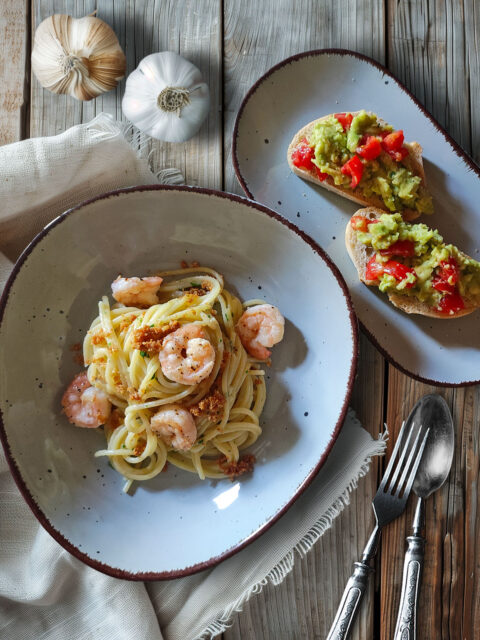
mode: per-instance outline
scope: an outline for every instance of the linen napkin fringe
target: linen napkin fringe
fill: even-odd
[[[334,520],[350,502],[350,495],[358,486],[359,480],[367,475],[369,471],[372,457],[384,455],[388,438],[388,430],[380,434],[369,454],[364,461],[355,477],[351,480],[344,492],[338,497],[328,509],[311,527],[302,537],[298,543],[283,557],[267,575],[244,592],[237,600],[232,603],[212,622],[208,626],[195,640],[211,640],[231,627],[233,623],[232,618],[234,614],[242,611],[245,604],[253,595],[259,594],[268,583],[278,587],[294,568],[296,552],[301,558],[305,557],[322,535],[331,527]]]

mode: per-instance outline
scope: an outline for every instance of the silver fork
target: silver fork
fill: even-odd
[[[354,562],[354,570],[346,585],[336,616],[326,640],[346,640],[363,595],[366,590],[369,575],[373,570],[369,563],[376,553],[382,527],[401,515],[405,508],[423,452],[429,432],[428,428],[420,440],[421,426],[414,437],[415,426],[410,420],[403,423],[393,451],[379,487],[372,504],[376,519],[376,526],[363,552],[361,562]],[[411,423],[408,431],[405,425]]]

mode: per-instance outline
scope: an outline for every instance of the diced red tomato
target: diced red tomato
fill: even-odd
[[[353,215],[350,221],[351,226],[355,231],[359,231],[366,232],[368,229],[368,225],[372,222],[365,217],[361,215]]]
[[[448,260],[441,261],[436,275],[439,279],[452,285],[456,285],[459,279],[460,274],[459,267],[457,262],[452,255]]]
[[[456,285],[459,279],[459,267],[454,257],[450,257],[447,261],[442,261],[437,269],[437,271],[432,280],[432,285],[436,290],[447,293],[453,294],[456,289]]]
[[[464,300],[458,292],[446,294],[441,300],[436,310],[446,314],[453,314],[465,308]]]
[[[335,113],[334,116],[342,126],[344,130],[345,131],[349,129],[351,125],[351,123],[353,119],[353,115],[350,113]]]
[[[315,169],[317,177],[320,181],[324,181],[328,176],[330,174],[322,172],[321,172],[319,168],[315,165],[312,166],[315,168]]]
[[[377,137],[373,136],[368,136],[365,141],[361,141],[362,145],[357,148],[356,152],[361,156],[367,160],[373,160],[379,156],[382,150],[382,146],[380,141]]]
[[[388,274],[393,276],[397,280],[402,280],[407,277],[408,274],[411,273],[415,274],[416,279],[416,275],[414,269],[396,261],[390,260],[384,266],[384,272]],[[405,287],[410,288],[414,286],[414,282],[410,282]]]
[[[342,174],[346,175],[350,175],[352,178],[350,186],[353,190],[358,185],[361,179],[363,172],[363,164],[359,157],[355,155],[342,166],[341,169]]]
[[[400,281],[406,278],[410,272],[411,273],[415,274],[415,270],[397,261],[391,260],[385,263],[378,263],[374,255],[367,264],[365,275],[367,280],[375,280],[382,276],[385,273],[393,276],[396,280]],[[409,282],[405,287],[410,288],[414,286],[415,282]]]
[[[295,166],[299,168],[304,168],[308,170],[313,170],[315,166],[312,162],[312,160],[314,157],[314,149],[308,143],[304,137],[300,142],[295,149],[292,154],[292,161]]]
[[[397,151],[403,146],[404,140],[404,135],[402,130],[398,130],[388,134],[384,137],[383,142],[383,146],[386,151],[391,151],[389,150]]]
[[[312,161],[315,156],[314,148],[310,146],[305,138],[303,138],[292,153],[292,161],[295,166],[299,168],[303,168],[315,172],[319,180],[322,181],[328,177],[328,174],[321,172],[318,168]]]
[[[432,287],[441,292],[448,293],[454,293],[456,289],[455,285],[451,285],[446,281],[442,280],[439,276],[435,276],[432,280]]]
[[[367,264],[365,274],[365,278],[368,280],[375,280],[382,276],[384,272],[384,267],[383,263],[376,262],[376,257],[374,254]]]
[[[384,256],[394,255],[406,257],[411,257],[415,255],[415,242],[408,240],[399,240],[386,249],[380,250],[380,254]]]
[[[402,130],[394,131],[395,132],[390,133],[383,138],[382,145],[383,149],[397,162],[401,162],[409,153],[407,148],[403,146],[404,140],[404,135]]]

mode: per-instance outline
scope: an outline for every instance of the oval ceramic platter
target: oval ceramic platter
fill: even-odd
[[[94,568],[114,576],[132,579],[160,579],[185,575],[207,567],[241,549],[274,522],[310,483],[328,454],[342,424],[353,383],[357,352],[356,321],[345,284],[337,270],[309,238],[266,208],[243,198],[197,189],[164,187],[144,187],[108,194],[62,215],[41,232],[20,258],[6,288],[0,309],[0,399],[2,440],[16,481],[39,520],[64,547]],[[123,480],[103,458],[94,458],[94,451],[105,447],[103,432],[73,427],[61,413],[60,400],[66,386],[80,369],[70,348],[81,340],[98,312],[97,301],[110,291],[110,284],[117,275],[144,275],[160,270],[178,268],[183,259],[214,267],[224,275],[227,285],[244,300],[261,297],[280,308],[287,319],[284,341],[274,349],[272,365],[267,374],[267,401],[262,417],[264,432],[252,449],[258,460],[253,473],[238,480],[206,481],[172,466],[152,480],[135,484],[133,495],[122,493]]]
[[[439,385],[464,385],[476,383],[480,378],[480,311],[452,321],[405,314],[391,305],[384,294],[361,283],[345,248],[344,235],[346,223],[359,206],[322,188],[302,180],[290,171],[286,160],[287,149],[295,133],[307,123],[326,114],[364,109],[373,111],[397,129],[403,129],[406,141],[418,141],[422,146],[427,183],[434,199],[435,213],[418,220],[437,228],[447,241],[456,245],[472,257],[480,260],[480,189],[479,170],[406,89],[383,68],[372,60],[351,52],[338,50],[323,50],[303,53],[285,60],[266,73],[249,91],[239,111],[234,132],[233,159],[238,177],[247,195],[274,209],[307,232],[328,254],[344,276],[353,299],[356,313],[367,333],[383,354],[399,368],[413,377]]]

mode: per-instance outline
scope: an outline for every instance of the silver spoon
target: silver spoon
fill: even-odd
[[[407,538],[408,547],[405,556],[400,606],[393,640],[415,640],[416,634],[417,605],[423,566],[425,539],[422,534],[425,522],[425,499],[442,486],[449,474],[454,453],[454,436],[453,421],[447,404],[441,396],[434,394],[423,396],[409,415],[408,421],[414,421],[419,428],[430,428],[426,444],[413,487],[413,491],[418,497],[413,524],[413,535]]]

